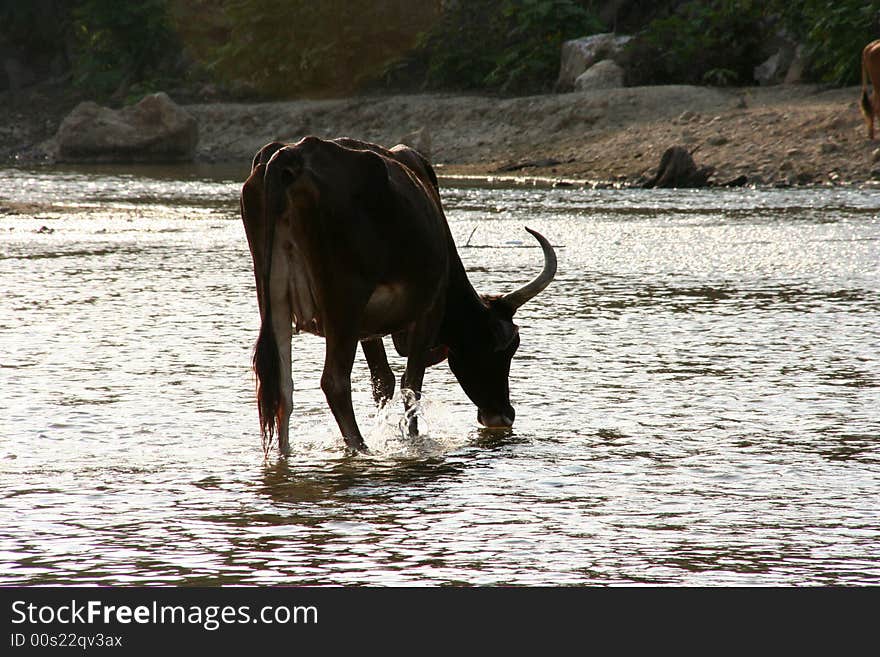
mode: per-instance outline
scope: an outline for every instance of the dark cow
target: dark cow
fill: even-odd
[[[860,102],[860,108],[866,123],[869,139],[874,140],[874,123],[875,117],[880,118],[880,98],[878,98],[878,89],[880,89],[880,40],[875,40],[864,47],[862,54],[862,92]],[[869,95],[867,88],[869,81],[873,92]]]
[[[420,395],[425,368],[448,356],[449,365],[466,394],[478,408],[478,422],[489,427],[510,427],[515,419],[508,388],[509,364],[520,342],[513,315],[520,306],[543,290],[556,275],[556,255],[546,238],[526,228],[541,244],[545,261],[543,273],[519,290],[497,297],[480,297],[470,284],[443,213],[434,169],[417,152],[403,145],[389,149],[351,139],[324,140],[309,136],[294,144],[269,143],[257,153],[241,195],[242,218],[253,259],[261,326],[253,358],[261,432],[267,446],[276,433],[282,453],[289,453],[289,419],[292,411],[291,338],[294,332],[305,331],[326,338],[326,352],[321,386],[348,447],[356,451],[366,449],[352,409],[350,374],[359,341],[370,366],[376,400],[391,397],[395,385],[380,338],[391,333],[397,350],[408,359],[400,385]]]

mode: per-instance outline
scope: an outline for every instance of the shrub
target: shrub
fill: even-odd
[[[876,0],[869,2],[862,0],[837,0],[833,2],[814,0],[793,0],[789,2],[778,1],[778,7],[787,27],[806,45],[809,64],[808,74],[812,79],[839,85],[854,84],[860,82],[861,50],[864,45],[880,36],[880,25],[877,20],[880,15],[880,3]]]
[[[753,79],[753,68],[763,60],[761,46],[767,31],[768,20],[767,2],[744,0],[713,0],[709,2],[691,1],[680,5],[666,16],[655,19],[643,31],[626,45],[624,56],[628,84],[637,85],[685,83],[690,84],[750,84]]]
[[[473,0],[449,4],[432,30],[422,37],[416,56],[424,69],[424,85],[429,88],[450,89],[490,89],[505,92],[536,92],[548,90],[557,77],[561,44],[565,40],[603,31],[603,25],[591,10],[572,0]]]
[[[104,98],[112,94],[122,96],[131,91],[144,92],[153,90],[172,74],[180,52],[180,47],[171,25],[166,0],[145,0],[121,2],[114,0],[80,0],[74,9],[72,27],[75,40],[75,52],[73,64],[74,84],[83,90]]]
[[[419,32],[425,29],[434,16],[434,7],[398,0],[329,0],[318,2],[306,0],[226,0],[222,5],[226,21],[230,27],[228,41],[215,49],[210,66],[220,78],[229,81],[246,81],[259,93],[273,97],[290,97],[305,94],[329,95],[355,92],[364,82],[376,76],[390,62],[415,45]]]

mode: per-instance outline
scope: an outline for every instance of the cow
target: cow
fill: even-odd
[[[873,140],[875,135],[874,126],[874,117],[880,118],[880,98],[878,98],[878,88],[880,88],[880,40],[875,40],[865,46],[862,52],[862,92],[860,102],[860,108],[866,123],[869,139]],[[870,81],[872,89],[871,95],[868,94],[867,86]]]
[[[294,333],[307,332],[324,338],[326,351],[320,384],[349,451],[367,451],[352,406],[350,377],[358,342],[368,360],[375,401],[391,398],[395,384],[381,338],[390,334],[399,353],[408,359],[400,386],[414,393],[405,397],[407,411],[420,397],[425,368],[446,359],[462,390],[477,407],[477,422],[489,428],[511,427],[516,415],[509,399],[509,367],[521,339],[512,318],[517,309],[545,289],[555,276],[558,260],[547,238],[526,227],[539,243],[544,255],[543,272],[519,289],[504,295],[480,296],[469,282],[442,208],[436,176],[430,164],[416,151],[400,144],[391,149],[349,138],[327,140],[309,135],[293,145],[273,142],[258,150],[240,196],[241,214],[253,262],[261,325],[253,356],[260,430],[267,451],[276,435],[280,453],[290,454],[289,426],[292,409],[291,340]],[[409,433],[417,432],[416,420],[410,420]]]

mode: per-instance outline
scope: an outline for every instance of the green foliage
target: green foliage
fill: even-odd
[[[491,89],[507,92],[546,91],[555,80],[558,69],[561,43],[565,40],[601,31],[602,25],[596,16],[581,3],[570,0],[472,0],[468,2],[450,3],[433,29],[422,38],[419,50],[426,65],[425,86],[432,88]]]
[[[114,0],[80,0],[73,11],[73,29],[75,38],[74,83],[82,89],[102,97],[115,93],[143,93],[162,83],[171,71],[180,48],[170,24],[167,0],[145,0],[121,2]]]
[[[35,56],[41,53],[57,53],[63,50],[65,32],[70,27],[69,6],[61,0],[31,0],[25,3],[21,0],[0,0],[0,44],[8,43],[30,56]]]
[[[435,8],[420,3],[416,5],[402,0],[326,0],[319,2],[308,0],[225,0],[222,5],[227,23],[232,27],[228,41],[215,49],[210,66],[223,79],[230,81],[246,81],[255,92],[274,97],[289,97],[307,93],[320,95],[352,92],[415,44],[418,33],[433,19]]]
[[[833,2],[814,0],[792,0],[788,2],[779,2],[779,9],[788,28],[806,44],[811,76],[818,80],[840,85],[855,84],[860,81],[861,50],[864,45],[880,36],[878,21],[880,17],[880,1],[850,0],[837,0]]]
[[[597,17],[570,0],[504,0],[502,12],[509,25],[507,44],[495,59],[495,66],[485,80],[489,87],[498,87],[502,92],[527,90],[544,91],[553,81],[558,71],[561,43],[566,40],[601,31],[603,27]]]
[[[58,76],[68,69],[78,90],[101,99],[125,99],[181,82],[205,66],[215,79],[250,96],[279,97],[350,94],[366,88],[488,90],[504,93],[547,92],[557,77],[561,42],[614,28],[600,21],[597,15],[636,34],[622,60],[629,84],[708,84],[721,86],[753,84],[753,69],[772,53],[763,49],[780,30],[805,47],[808,62],[807,79],[839,84],[859,83],[861,47],[880,36],[880,0],[625,0],[613,3],[601,0],[245,0],[0,0],[0,46],[30,68],[34,77]]]
[[[0,0],[0,45],[5,57],[12,53],[39,76],[60,75],[66,72],[69,66],[66,36],[69,34],[71,22],[69,3],[64,0]],[[0,84],[3,77],[0,71]]]
[[[767,3],[760,0],[721,0],[701,1],[693,0],[682,4],[666,16],[654,19],[645,30],[627,45],[625,56],[628,82],[635,85],[684,83],[729,85],[752,83],[754,66],[762,62],[761,46],[766,35]]]
[[[671,0],[658,5],[665,5],[665,15],[658,14],[628,46],[626,66],[629,84],[656,84],[679,83],[729,85],[753,83],[753,69],[771,54],[761,47],[783,28],[788,36],[805,46],[808,68],[805,78],[842,85],[858,83],[860,73],[860,55],[862,46],[880,36],[880,0],[743,0],[677,1]]]

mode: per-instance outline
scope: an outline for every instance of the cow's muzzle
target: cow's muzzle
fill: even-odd
[[[480,409],[478,411],[478,422],[486,428],[495,429],[506,429],[512,426],[514,419],[514,413],[512,408],[506,412],[502,413],[495,411],[491,411]]]

